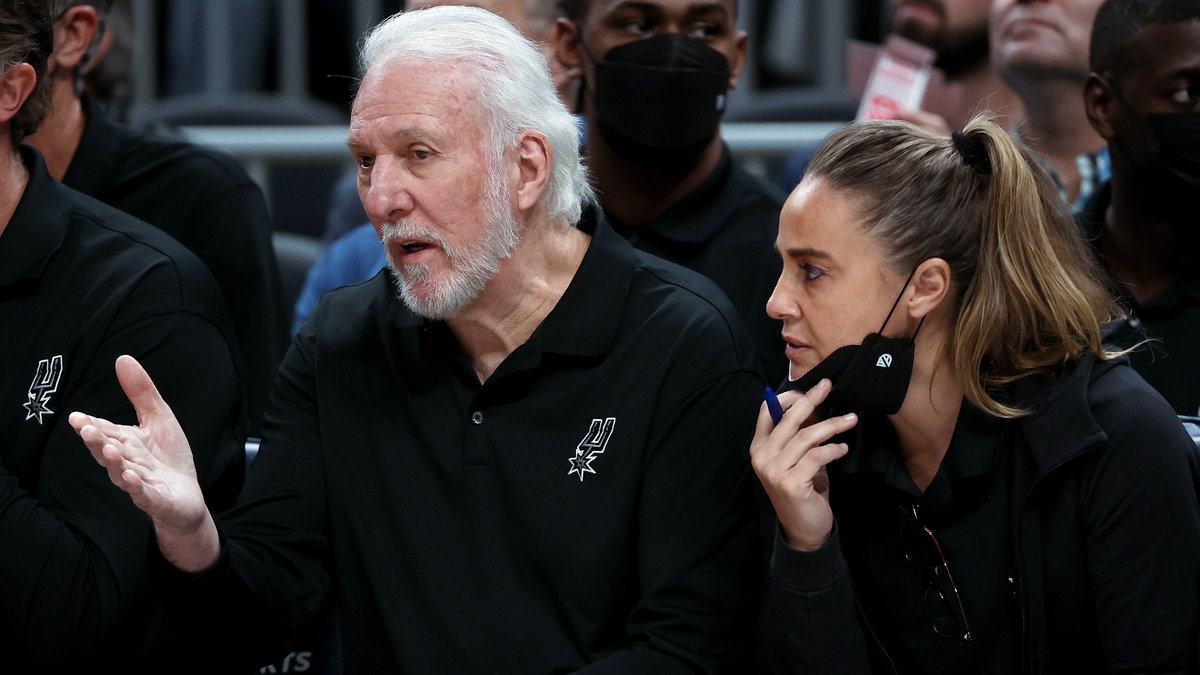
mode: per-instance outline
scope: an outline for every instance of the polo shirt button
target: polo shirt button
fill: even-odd
[[[483,423],[483,415],[481,411],[474,411],[471,416],[471,420],[474,424],[479,425]]]

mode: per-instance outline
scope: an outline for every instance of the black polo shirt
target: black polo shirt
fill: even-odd
[[[22,146],[21,156],[32,177],[7,227],[0,235],[0,444],[0,580],[0,672],[36,672],[56,664],[67,672],[82,672],[84,665],[102,670],[166,672],[164,665],[180,655],[167,650],[147,592],[146,550],[151,538],[148,520],[108,478],[66,421],[70,411],[83,411],[129,425],[137,420],[114,375],[114,362],[120,354],[132,354],[147,368],[195,446],[198,475],[212,505],[231,504],[241,482],[241,448],[234,431],[241,406],[241,385],[220,297],[209,273],[187,250],[162,232],[53,181],[35,150]]]
[[[417,318],[401,304],[386,270],[372,280],[328,293],[298,333],[283,363],[266,419],[264,442],[237,508],[218,520],[227,543],[215,570],[175,589],[191,599],[205,598],[221,617],[240,616],[261,630],[271,623],[251,613],[257,602],[292,620],[319,605],[326,575],[332,575],[348,673],[498,673],[526,675],[573,672],[618,673],[746,672],[739,658],[752,636],[761,573],[753,481],[745,453],[762,393],[752,346],[734,310],[712,284],[694,273],[636,251],[601,222],[573,282],[543,323],[481,386],[445,324]],[[257,588],[258,602],[239,591]]]
[[[1020,670],[1020,614],[1016,591],[1016,556],[1012,538],[1011,501],[1008,478],[1016,424],[990,416],[964,400],[947,453],[932,481],[922,493],[914,483],[899,452],[893,427],[883,417],[865,418],[848,455],[830,466],[831,497],[841,544],[865,619],[893,662],[905,673],[1012,673]],[[964,643],[937,635],[927,612],[944,617],[956,616],[952,588],[941,574],[935,579],[906,560],[906,554],[920,556],[925,537],[902,534],[903,523],[915,507],[918,523],[930,528],[942,545],[973,639]],[[932,581],[947,599],[925,598]]]
[[[245,367],[248,415],[252,433],[257,431],[269,389],[287,341],[287,324],[290,308],[285,308],[271,238],[271,223],[261,190],[235,161],[225,155],[188,143],[137,131],[110,121],[86,95],[82,100],[87,124],[80,143],[62,183],[164,230],[205,262],[219,286]]]
[[[1193,276],[1179,280],[1165,290],[1143,303],[1138,303],[1125,286],[1113,280],[1110,288],[1130,314],[1127,319],[1110,327],[1111,333],[1106,336],[1109,343],[1121,348],[1130,348],[1148,339],[1153,341],[1141,346],[1130,354],[1131,366],[1182,415],[1200,415],[1200,263],[1193,267]],[[1107,183],[1094,193],[1077,217],[1099,261],[1105,265],[1099,238],[1105,226],[1105,215],[1111,200],[1111,183]]]
[[[750,330],[766,380],[774,382],[786,376],[788,367],[782,336],[782,323],[766,315],[766,304],[782,271],[782,259],[774,249],[784,197],[768,182],[743,170],[733,159],[725,146],[718,168],[689,195],[652,221],[631,225],[613,222],[614,228],[638,248],[698,272],[715,282],[732,301]]]

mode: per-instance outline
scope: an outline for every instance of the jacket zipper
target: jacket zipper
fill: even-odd
[[[1020,590],[1021,610],[1020,614],[1021,624],[1021,639],[1023,645],[1028,645],[1028,617],[1031,605],[1027,585],[1025,581],[1025,564],[1024,543],[1022,534],[1022,517],[1033,494],[1038,490],[1045,480],[1069,463],[1080,459],[1094,451],[1101,443],[1095,443],[1063,459],[1051,466],[1039,476],[1035,478],[1033,483],[1023,499],[1016,515],[1016,522],[1014,535],[1017,551],[1016,568],[1016,579]],[[1027,661],[1024,647],[1022,651],[1023,670],[1027,673],[1031,673],[1032,650]]]

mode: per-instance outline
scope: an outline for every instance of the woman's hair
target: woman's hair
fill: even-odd
[[[821,145],[806,172],[805,180],[817,180],[861,198],[862,228],[884,248],[888,263],[899,273],[909,273],[926,259],[943,258],[951,267],[954,315],[949,351],[954,372],[970,402],[993,415],[1011,418],[1028,412],[995,399],[996,387],[1050,368],[1091,351],[1103,358],[1113,356],[1102,347],[1101,326],[1120,314],[1103,273],[1093,257],[1054,181],[1026,148],[989,117],[978,116],[951,137],[937,136],[902,122],[879,121],[850,125],[836,132]]]

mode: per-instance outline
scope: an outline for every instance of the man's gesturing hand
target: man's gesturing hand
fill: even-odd
[[[137,414],[139,426],[120,425],[79,412],[70,413],[69,422],[82,439],[97,462],[106,469],[112,482],[130,495],[135,504],[151,517],[164,558],[183,571],[196,572],[209,568],[219,556],[219,543],[215,525],[205,504],[187,439],[177,420],[146,372],[134,358],[122,355],[116,362],[117,379]]]

